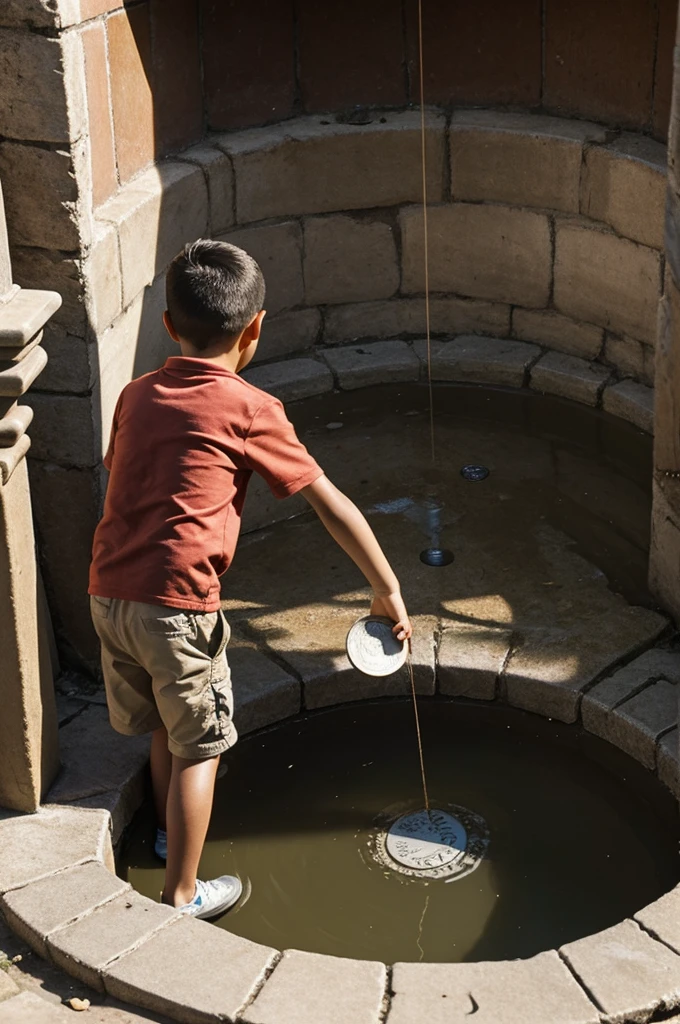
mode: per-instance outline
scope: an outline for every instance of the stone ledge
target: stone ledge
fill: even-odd
[[[530,385],[535,390],[580,402],[586,405],[596,406],[602,389],[611,375],[604,367],[570,355],[551,352],[541,357],[531,370]]]
[[[664,734],[657,748],[657,767],[659,778],[680,801],[680,732],[676,729]]]
[[[48,358],[45,349],[41,346],[37,346],[23,359],[4,370],[0,370],[0,397],[6,397],[17,398],[25,394],[44,368]]]
[[[654,434],[654,390],[630,380],[624,380],[617,384],[606,387],[603,396],[603,408],[612,414],[628,421],[647,433]]]
[[[323,351],[323,357],[333,372],[341,389],[348,390],[384,383],[419,380],[420,372],[420,360],[409,345],[404,342],[396,340],[364,344],[360,347],[346,346]]]
[[[242,376],[252,384],[273,395],[285,403],[325,393],[333,389],[333,380],[331,372],[325,364],[312,359],[291,359],[293,360],[263,365],[245,371]]]
[[[0,349],[23,347],[31,341],[63,303],[58,292],[20,289],[9,302],[0,305]]]
[[[510,650],[512,632],[476,625],[458,624],[443,629],[439,645],[437,661],[438,690],[443,694],[482,700],[495,700],[497,683]]]
[[[433,379],[437,381],[452,381],[495,384],[514,387],[523,387],[526,371],[541,354],[541,349],[528,343],[477,336],[463,336],[448,342],[433,342],[431,347]],[[414,345],[414,350],[426,368],[426,343],[418,340]]]
[[[680,956],[680,885],[633,916],[636,921],[654,936],[673,948]]]
[[[680,655],[670,651],[653,649],[646,652],[618,670],[612,675],[600,682],[584,696],[581,711],[584,726],[590,731],[601,735],[611,711],[640,692],[649,684],[663,678],[676,683],[680,683]]]
[[[678,724],[678,698],[680,691],[675,684],[662,680],[653,684],[617,707],[602,719],[594,721],[587,715],[585,720],[590,731],[623,750],[652,771],[656,766],[656,745],[662,735]]]

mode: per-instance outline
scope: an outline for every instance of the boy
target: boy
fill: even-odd
[[[227,875],[205,883],[196,877],[211,811],[219,755],[236,742],[230,677],[225,652],[230,630],[220,608],[219,576],[229,567],[236,545],[248,482],[253,470],[263,476],[278,498],[301,492],[334,538],[363,572],[375,592],[371,612],[392,618],[399,639],[410,640],[411,628],[397,580],[362,514],[328,479],[297,438],[280,402],[237,376],[255,355],[264,314],[264,281],[258,264],[242,250],[226,243],[198,239],[174,259],[167,273],[165,327],[182,352],[159,369],[129,383],[118,398],[105,465],[110,474],[103,517],[95,533],[89,589],[94,626],[102,642],[102,661],[111,725],[128,736],[151,732],[151,776],[158,821],[156,852],[167,857],[163,901],[196,918],[213,918],[235,904],[241,893],[240,879]]]

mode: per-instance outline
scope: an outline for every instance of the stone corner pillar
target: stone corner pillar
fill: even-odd
[[[53,291],[23,290],[13,284],[0,191],[0,807],[31,813],[38,808],[42,795],[49,789],[59,766],[53,671],[42,590],[36,559],[26,455],[31,443],[26,433],[32,418],[32,410],[17,403],[45,366],[48,357],[40,344],[44,325],[61,304],[61,297]]]

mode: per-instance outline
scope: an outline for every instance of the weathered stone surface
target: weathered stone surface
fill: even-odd
[[[60,730],[60,748],[64,769],[49,793],[48,800],[53,803],[69,802],[133,784],[137,775],[145,769],[149,755],[149,736],[131,737],[123,736],[113,730],[109,723],[108,710],[104,707],[92,705],[70,723]]]
[[[680,606],[680,588],[678,584],[680,577],[680,529],[678,525],[678,515],[658,481],[653,480],[653,499],[649,583],[651,591],[664,607],[674,614]]]
[[[425,308],[423,299],[396,299],[392,300],[331,307],[324,312],[324,340],[328,345],[356,340],[411,336],[421,337],[425,328]],[[435,335],[480,334],[503,337],[509,333],[510,307],[504,304],[468,299],[433,297],[430,302],[431,333]]]
[[[616,368],[621,374],[632,377],[645,385],[653,386],[654,382],[653,351],[649,346],[630,338],[624,337],[619,337],[607,333],[603,354],[603,362]]]
[[[570,319],[552,311],[529,310],[517,308],[513,310],[512,321],[513,333],[518,339],[540,343],[550,348],[583,358],[594,359],[602,348],[603,328]]]
[[[657,761],[659,778],[680,800],[680,733],[677,728],[662,737],[657,748]]]
[[[17,467],[23,460],[27,454],[31,444],[30,439],[27,435],[22,435],[13,447],[0,449],[0,479],[3,485],[7,484]]]
[[[627,700],[608,715],[595,721],[590,720],[589,729],[623,750],[650,769],[656,766],[656,745],[660,735],[678,723],[678,710],[679,690],[677,685],[663,680],[653,684],[637,695]]]
[[[434,292],[454,292],[467,296],[534,307],[545,306],[549,297],[551,277],[551,244],[548,218],[540,213],[500,206],[458,203],[453,205],[433,206],[429,210],[430,289]],[[424,243],[422,207],[404,208],[400,213],[402,237],[402,290],[406,293],[424,293]]]
[[[41,392],[51,392],[89,395],[96,386],[98,366],[94,357],[95,347],[80,337],[75,337],[69,334],[61,327],[50,323],[45,328],[42,345],[48,357],[47,364],[41,374],[38,386]]]
[[[607,726],[611,711],[643,690],[649,683],[663,678],[676,683],[680,683],[680,655],[670,651],[653,649],[646,652],[615,672],[592,688],[583,698],[581,709],[583,723],[589,731],[602,735]]]
[[[5,448],[9,448],[16,444],[25,433],[33,417],[33,412],[30,408],[22,406],[20,407],[15,405],[12,410],[4,415],[0,421],[0,447]]]
[[[23,29],[30,28],[49,29],[66,27],[77,22],[80,18],[80,5],[77,0],[59,0],[58,5],[49,0],[4,0],[0,13],[0,23],[4,26]]]
[[[385,992],[386,970],[382,963],[352,960],[293,950],[284,952],[282,959],[251,1006],[246,1009],[243,1019],[250,1024],[297,1024],[301,1021],[312,1021],[317,1024],[374,1024],[378,1021]]]
[[[48,953],[56,964],[81,981],[101,991],[105,990],[100,971],[105,965],[134,947],[141,944],[159,929],[180,918],[179,913],[173,908],[152,901],[131,890],[97,908],[85,917],[55,932],[47,938]]]
[[[79,863],[94,859],[102,861],[107,868],[114,872],[113,856],[110,843],[108,814],[98,811],[68,808],[44,808],[39,813],[29,816],[14,816],[0,821],[0,892],[3,893]]]
[[[207,180],[210,209],[210,221],[211,237],[215,237],[232,226],[235,220],[233,171],[230,159],[221,150],[207,145],[201,144],[183,151],[177,158],[195,164],[202,168]]]
[[[61,297],[61,305],[51,313],[51,322],[60,325],[75,334],[83,334],[87,319],[83,299],[83,291],[79,261],[60,252],[32,247],[12,246],[12,269],[14,281],[24,289],[38,291],[48,289]]]
[[[579,211],[579,184],[583,145],[584,141],[604,140],[605,134],[600,126],[548,117],[472,110],[454,112],[450,132],[451,182],[453,198],[457,200],[489,201],[575,212]]]
[[[483,700],[495,700],[497,681],[509,653],[511,642],[511,632],[483,626],[462,623],[442,631],[437,658],[438,691],[445,694]]]
[[[680,955],[680,886],[676,888],[634,915],[636,920],[648,931],[663,942],[672,947]]]
[[[494,339],[478,336],[464,336],[448,342],[432,344],[432,372],[434,380],[449,380],[496,384],[517,387],[523,386],[527,370],[540,354],[540,350],[537,346],[521,342]],[[426,357],[426,342],[416,342],[413,349],[423,362]]]
[[[18,985],[9,977],[5,971],[0,971],[0,1003],[17,995],[20,991]]]
[[[560,353],[547,353],[531,369],[530,384],[532,389],[581,402],[587,405],[596,406],[605,383],[611,375],[609,371],[600,365],[583,360],[576,357]]]
[[[271,127],[217,137],[214,142],[232,157],[235,170],[238,223],[244,223],[282,216],[331,212],[385,206],[417,201],[422,193],[422,177],[419,112],[414,110],[401,113],[386,113],[384,125],[377,120],[369,125],[320,124],[317,117],[302,118]],[[443,193],[443,155],[445,120],[440,113],[433,111],[427,113],[428,194],[433,202],[441,200]]]
[[[155,1011],[168,1013],[190,1024],[218,1023],[226,1018],[234,1019],[274,963],[275,951],[211,926],[204,922],[184,918],[158,931],[140,947],[106,967],[102,972],[106,991],[117,997]]]
[[[625,921],[607,930],[564,946],[560,951],[580,979],[612,1022],[645,1021],[653,1010],[667,1002],[671,1006],[680,999],[680,957],[669,949],[646,934],[633,921]]]
[[[420,360],[411,347],[404,342],[398,341],[383,341],[357,347],[353,346],[341,347],[323,351],[323,357],[331,368],[340,388],[347,390],[377,384],[418,379],[420,375]]]
[[[9,302],[0,305],[0,359],[4,348],[19,348],[27,345],[37,334],[61,304],[61,297],[54,291],[22,290],[17,292]]]
[[[0,370],[0,397],[9,397],[16,398],[24,395],[43,370],[47,361],[47,354],[42,346],[37,346],[21,361],[12,365],[11,368]]]
[[[307,304],[338,303],[389,298],[398,290],[400,281],[393,228],[387,223],[339,215],[319,218],[306,218],[304,226],[304,263],[305,295]]]
[[[644,431],[650,434],[654,432],[654,390],[641,384],[631,381],[625,380],[619,383],[606,387],[603,396],[603,406],[605,410],[634,424]]]
[[[32,992],[24,991],[2,1004],[2,1024],[73,1024],[73,1011],[69,1008],[59,1006],[52,1003]]]
[[[599,1013],[554,950],[525,960],[457,964],[401,963],[395,965],[392,980],[393,999],[387,1018],[387,1024],[412,1024],[416,1021],[426,1021],[430,1024],[464,1024],[473,1012],[480,1024],[590,1024],[599,1022]]]
[[[333,389],[333,379],[330,371],[323,363],[310,359],[295,359],[257,367],[244,372],[243,376],[252,384],[274,395],[284,402],[292,401],[324,393]]]
[[[0,144],[0,175],[3,185],[8,228],[13,244],[66,251],[79,249],[80,237],[76,206],[78,196],[69,153],[7,141]]]
[[[272,319],[266,317],[263,323],[261,337],[253,363],[279,358],[297,352],[305,351],[314,345],[318,338],[321,330],[321,313],[315,308],[285,312]]]
[[[220,239],[231,243],[245,250],[257,261],[264,275],[266,286],[265,308],[272,317],[279,312],[302,303],[304,295],[302,267],[302,233],[298,221],[287,221],[278,224],[242,229],[221,235]]]
[[[595,230],[578,222],[559,220],[556,227],[554,302],[559,311],[575,318],[596,323],[613,331],[653,344],[656,333],[657,306],[660,295],[660,257],[658,252],[607,232]]]
[[[109,871],[99,861],[91,861],[65,870],[19,889],[6,893],[0,903],[9,925],[43,957],[47,958],[46,936],[76,919],[101,904],[130,889],[128,885]]]
[[[82,133],[85,125],[82,91],[78,87],[78,44],[71,33],[56,38],[41,34],[1,29],[0,34],[0,90],[3,96],[3,105],[0,114],[0,135],[17,140],[57,143],[66,143]]]
[[[52,395],[29,391],[23,401],[35,411],[31,434],[33,456],[38,459],[76,467],[89,467],[95,465],[99,457],[95,452],[94,433],[91,398],[73,395]]]
[[[232,674],[235,702],[235,722],[240,735],[262,728],[298,713],[301,707],[301,689],[299,681],[252,646],[237,643],[233,637],[227,652]]]
[[[586,149],[582,181],[580,210],[585,216],[606,222],[620,234],[646,245],[661,249],[663,242],[667,164],[666,147],[645,137],[624,133],[607,146],[594,145]]]
[[[92,246],[83,267],[85,302],[90,324],[95,332],[102,333],[115,319],[122,310],[122,286],[118,236],[114,226],[101,221],[95,221]]]
[[[130,823],[136,812],[141,806],[147,796],[146,777],[141,773],[127,784],[121,785],[118,789],[68,802],[70,806],[102,810],[110,815],[111,844],[116,849],[124,831]]]

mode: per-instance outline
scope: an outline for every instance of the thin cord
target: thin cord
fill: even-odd
[[[415,718],[418,747],[425,808],[429,816],[430,808],[425,769],[419,717],[413,669],[411,641],[409,640],[407,663],[409,672]]]
[[[430,298],[429,275],[429,241],[428,222],[427,169],[425,111],[424,94],[423,27],[422,0],[418,0],[419,69],[420,87],[422,185],[423,201],[424,253],[425,288],[426,341],[427,355],[429,400],[431,449],[431,458],[434,466],[436,460],[433,389],[432,382],[431,337]]]

